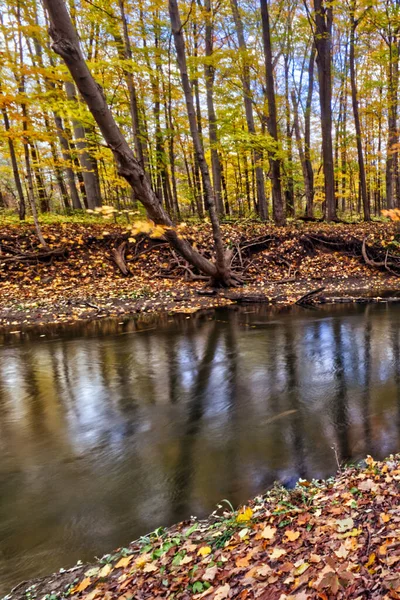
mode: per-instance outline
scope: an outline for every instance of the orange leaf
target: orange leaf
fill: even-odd
[[[78,593],[83,591],[88,587],[91,585],[91,578],[87,577],[88,578],[83,579],[79,585],[73,589],[73,593]]]
[[[293,541],[297,540],[300,536],[300,532],[296,531],[288,530],[285,533],[285,535],[288,539],[289,541]]]

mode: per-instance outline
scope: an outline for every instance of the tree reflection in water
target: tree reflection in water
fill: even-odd
[[[44,330],[2,335],[0,351],[0,591],[5,592],[13,583],[105,552],[153,529],[193,515],[206,516],[223,497],[238,505],[278,479],[291,486],[298,478],[326,477],[337,469],[333,446],[340,460],[357,459],[370,452],[379,458],[399,449],[400,411],[400,306],[341,307],[318,311],[269,309],[258,307],[197,315],[134,320],[95,322],[65,330],[61,327]]]

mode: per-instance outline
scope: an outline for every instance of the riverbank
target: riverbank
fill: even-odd
[[[209,290],[201,279],[176,257],[162,240],[152,240],[141,237],[135,242],[128,242],[126,230],[121,224],[85,223],[54,223],[42,226],[51,254],[41,252],[31,225],[10,225],[0,228],[0,326],[13,330],[22,326],[69,322],[150,312],[185,313],[240,302],[261,302],[280,305],[294,304],[311,291],[320,290],[313,298],[313,302],[337,302],[394,299],[400,296],[400,282],[394,269],[372,260],[371,256],[384,252],[397,253],[397,234],[393,224],[381,223],[343,225],[311,224],[300,223],[281,229],[259,223],[232,224],[223,226],[225,243],[233,249],[236,268],[245,273],[246,281],[243,287],[231,290]],[[211,248],[210,231],[208,225],[189,225],[184,234],[208,256]],[[127,245],[125,255],[129,275],[124,277],[113,260],[113,252],[123,240]],[[362,255],[361,245],[364,239],[368,240],[368,257]]]
[[[218,600],[229,598],[275,600],[348,598],[361,600],[365,598],[396,599],[400,598],[400,515],[399,508],[400,474],[400,454],[379,462],[368,457],[362,465],[350,467],[338,473],[336,477],[326,481],[300,481],[292,491],[277,486],[234,512],[225,502],[205,521],[192,519],[165,530],[159,529],[124,548],[119,549],[92,565],[80,565],[45,578],[21,584],[6,598],[14,600],[45,598],[49,600],[68,598],[79,600],[172,598],[176,599],[203,598]]]

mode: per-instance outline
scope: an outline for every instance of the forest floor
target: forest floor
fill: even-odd
[[[400,454],[377,463],[369,456],[362,464],[340,470],[336,477],[326,481],[300,481],[292,491],[277,486],[236,511],[223,505],[205,521],[189,520],[165,530],[159,529],[91,565],[79,565],[51,576],[19,585],[6,598],[14,600],[57,600],[63,598],[78,600],[141,600],[158,598],[223,600],[228,598],[271,600],[345,599],[361,600],[368,599],[400,599]]]
[[[39,247],[32,224],[7,224],[0,227],[0,325],[9,329],[33,324],[58,323],[147,312],[191,313],[201,309],[241,302],[258,301],[273,304],[296,304],[305,294],[319,290],[309,298],[316,302],[335,302],[393,299],[400,297],[400,239],[395,224],[376,222],[368,224],[305,224],[299,221],[285,228],[249,221],[222,225],[225,242],[233,251],[233,268],[244,275],[246,282],[241,288],[212,291],[200,277],[161,240],[140,235],[135,242],[130,241],[125,225],[90,221],[86,222],[55,222],[43,225],[44,236],[49,246],[49,252]],[[204,255],[210,257],[212,247],[210,226],[206,224],[189,224],[182,232]],[[112,258],[121,243],[125,244],[125,259],[129,274],[124,276]]]

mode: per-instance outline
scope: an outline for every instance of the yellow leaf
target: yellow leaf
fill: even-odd
[[[243,509],[243,511],[237,515],[236,520],[238,523],[245,522],[249,521],[252,517],[253,516],[253,512],[251,508],[248,507]]]
[[[135,562],[135,566],[139,568],[143,568],[146,563],[150,562],[151,558],[151,555],[149,554],[143,554],[137,558]]]
[[[112,570],[112,566],[108,564],[107,564],[100,570],[99,574],[99,578],[103,578],[107,577]]]
[[[368,561],[365,566],[368,568],[374,564],[376,558],[376,554],[374,553],[370,553]]]
[[[128,566],[131,561],[133,557],[132,555],[130,556],[129,556],[121,558],[115,566],[115,568],[123,568]]]
[[[296,575],[300,575],[304,573],[310,566],[310,564],[306,562],[304,562],[295,569],[295,573]]]
[[[296,531],[288,530],[285,533],[285,535],[288,539],[289,541],[293,541],[297,540],[300,536],[300,532]]]
[[[352,530],[347,532],[343,534],[339,534],[337,537],[341,539],[344,539],[350,537],[356,537],[360,535],[363,532],[362,529],[358,529],[354,528]]]
[[[208,546],[202,546],[204,547],[200,548],[197,554],[201,556],[206,556],[210,554],[211,552],[211,548]]]

